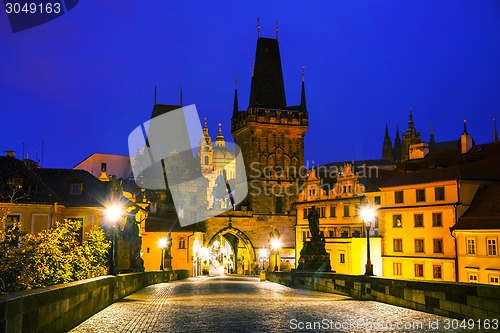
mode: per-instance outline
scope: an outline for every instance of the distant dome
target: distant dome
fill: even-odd
[[[235,157],[234,153],[224,147],[214,147],[213,150],[213,160],[230,159],[234,159]]]

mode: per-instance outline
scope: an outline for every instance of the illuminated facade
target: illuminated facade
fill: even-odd
[[[364,274],[367,255],[366,242],[366,232],[359,211],[368,203],[364,194],[365,189],[352,165],[347,163],[339,168],[331,168],[320,170],[318,176],[315,168],[311,169],[305,185],[299,195],[297,205],[296,248],[297,260],[305,242],[310,239],[309,223],[306,216],[313,205],[320,215],[320,232],[324,234],[326,251],[330,254],[331,268],[336,273],[357,275]],[[371,261],[373,265],[375,275],[382,275],[381,246],[381,239],[378,235],[378,226],[376,220],[370,231],[370,241]]]
[[[500,172],[495,168],[500,158],[500,146],[496,143],[473,146],[471,137],[464,128],[460,148],[429,153],[423,158],[409,160],[399,166],[394,174],[379,185],[383,205],[379,210],[379,228],[384,240],[382,249],[383,275],[392,278],[446,281],[457,281],[457,272],[455,240],[449,231],[469,207],[476,192],[481,184],[500,179]]]
[[[458,221],[458,223],[452,228],[454,237],[456,238],[457,250],[458,272],[458,282],[464,282],[500,285],[500,258],[498,244],[500,236],[500,184],[483,185],[478,190],[470,207]]]

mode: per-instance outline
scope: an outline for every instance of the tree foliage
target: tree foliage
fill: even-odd
[[[62,222],[56,222],[52,228],[44,230],[36,234],[20,234],[19,223],[15,223],[8,227],[0,229],[0,293],[6,293],[42,287],[105,275],[107,271],[107,259],[110,242],[106,240],[105,234],[101,228],[95,227],[87,232],[85,239],[81,244],[78,240],[78,231],[82,226],[80,221],[69,220]]]

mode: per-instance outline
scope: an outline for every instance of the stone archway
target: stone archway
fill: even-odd
[[[225,228],[218,231],[209,241],[205,243],[205,247],[209,247],[213,245],[215,241],[221,237],[227,238],[225,240],[230,240],[232,238],[237,240],[236,247],[232,241],[231,244],[236,257],[240,254],[244,255],[244,257],[248,259],[246,264],[243,264],[247,269],[250,273],[253,269],[256,261],[256,255],[254,247],[250,240],[242,231],[231,226]],[[243,248],[245,253],[238,253],[238,247]],[[238,272],[238,265],[236,260],[235,262],[235,268]],[[243,247],[239,246],[240,241]]]

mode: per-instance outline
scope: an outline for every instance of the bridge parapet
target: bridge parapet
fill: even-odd
[[[140,273],[133,273],[114,276],[105,276],[21,292],[0,296],[0,332],[65,332],[74,327],[102,309],[119,299],[129,295],[151,284],[182,279],[189,277],[189,270],[179,270],[175,271],[155,271]]]
[[[290,272],[266,272],[266,280],[289,286],[340,294],[358,298],[372,300],[443,316],[461,319],[496,319],[500,319],[500,286],[477,284],[407,280],[359,275],[347,275],[331,273],[299,272],[294,271]]]

